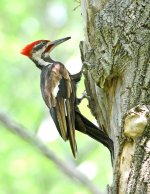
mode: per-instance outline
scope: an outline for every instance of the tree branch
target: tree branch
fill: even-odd
[[[50,160],[54,162],[54,163],[63,173],[74,181],[78,182],[85,186],[92,194],[102,194],[96,186],[83,174],[75,168],[75,167],[68,163],[64,162],[59,158],[43,143],[33,134],[23,126],[20,124],[11,119],[11,118],[4,113],[2,112],[0,112],[0,122],[11,132],[15,133],[20,137],[35,147],[46,157]]]

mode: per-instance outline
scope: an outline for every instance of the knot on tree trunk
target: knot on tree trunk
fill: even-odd
[[[124,132],[125,136],[135,139],[134,138],[141,136],[145,128],[148,123],[149,117],[150,117],[150,113],[148,109],[145,105],[139,105],[131,109],[130,110],[126,115],[124,126]]]

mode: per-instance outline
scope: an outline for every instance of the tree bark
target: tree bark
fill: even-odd
[[[85,85],[87,93],[90,97],[89,106],[99,125],[109,137],[113,140],[115,150],[114,167],[114,176],[112,186],[108,189],[108,193],[119,194],[124,194],[128,193],[133,194],[146,194],[150,193],[150,18],[150,0],[81,0],[81,5],[84,29],[85,37],[85,41],[80,43],[81,55],[83,63],[83,71],[85,78]]]

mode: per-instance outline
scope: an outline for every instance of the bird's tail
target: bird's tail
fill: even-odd
[[[75,124],[76,130],[77,130],[85,134],[86,134],[91,137],[97,141],[101,143],[109,149],[111,156],[112,161],[113,161],[114,155],[114,150],[113,141],[100,129],[96,126],[80,113],[78,109],[76,109],[75,112]]]

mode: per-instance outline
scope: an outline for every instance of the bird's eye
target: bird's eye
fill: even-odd
[[[47,42],[42,42],[43,47],[46,43]]]

